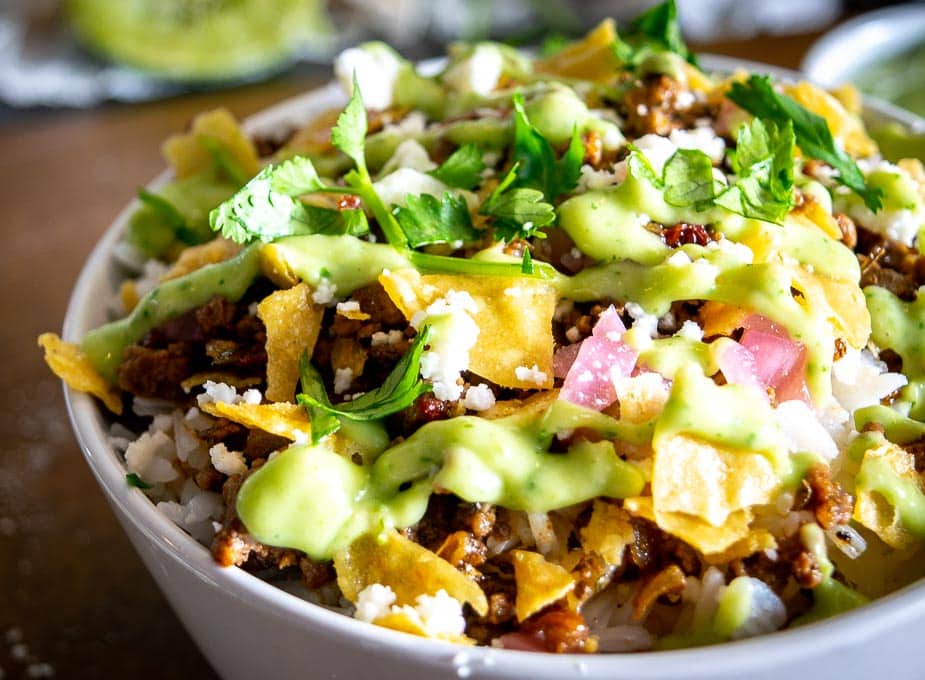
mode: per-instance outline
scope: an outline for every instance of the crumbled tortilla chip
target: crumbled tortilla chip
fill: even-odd
[[[185,248],[171,268],[161,278],[162,282],[181,277],[208,265],[220,263],[235,257],[241,250],[242,246],[222,237],[218,237],[203,244]]]
[[[278,287],[283,289],[290,288],[299,283],[300,279],[291,269],[285,257],[282,256],[280,249],[273,244],[269,243],[262,246],[260,250],[260,257],[261,273]]]
[[[652,496],[656,513],[681,513],[699,518],[714,527],[722,527],[731,514],[754,505],[771,503],[779,485],[778,477],[767,457],[755,452],[732,450],[683,435],[670,435],[656,438],[654,445]]]
[[[203,385],[208,381],[227,384],[241,390],[257,386],[263,382],[263,378],[259,376],[242,376],[234,373],[223,371],[211,370],[196,373],[183,380],[180,385],[184,392],[188,394],[195,388]]]
[[[523,621],[540,610],[565,596],[574,589],[575,580],[567,570],[557,564],[548,561],[540,554],[532,551],[516,550],[512,554],[512,558],[517,589],[515,608],[518,621]]]
[[[353,337],[344,337],[335,339],[332,345],[330,364],[333,369],[350,369],[354,379],[362,375],[364,370],[367,357],[367,353],[357,339]]]
[[[737,541],[722,552],[705,554],[704,558],[707,563],[713,565],[725,564],[735,559],[743,559],[760,551],[776,549],[777,543],[772,534],[764,529],[757,529],[749,532],[746,537]]]
[[[630,515],[617,505],[600,500],[595,500],[589,522],[579,532],[582,548],[587,551],[593,551],[600,555],[608,565],[619,566],[622,562],[626,546],[632,544],[635,539],[633,528],[630,522]]]
[[[212,155],[202,141],[206,138],[216,140],[233,158],[248,177],[254,176],[259,171],[259,162],[256,150],[251,140],[241,129],[237,121],[229,111],[223,108],[219,108],[198,115],[194,118],[189,132],[168,138],[162,148],[163,153],[173,169],[176,176],[181,179],[211,167],[214,162]]]
[[[384,272],[379,279],[392,300],[408,319],[452,290],[469,292],[478,308],[475,319],[480,331],[478,341],[470,352],[469,370],[501,386],[525,389],[550,389],[553,385],[553,340],[551,322],[558,295],[549,284],[538,280],[518,277],[481,277],[461,275],[421,275],[412,269]],[[518,367],[537,368],[525,377],[516,375]],[[546,375],[546,380],[535,381],[536,370]]]
[[[336,311],[337,314],[351,320],[363,321],[371,318],[369,314],[359,309],[346,309],[339,305]]]
[[[497,419],[516,415],[528,419],[535,418],[548,409],[550,405],[556,401],[559,393],[559,389],[555,389],[535,393],[524,400],[518,399],[513,399],[497,401],[492,407],[479,413],[480,417],[488,419]]]
[[[842,240],[842,232],[837,222],[831,213],[820,203],[814,199],[810,193],[804,193],[802,204],[794,208],[788,216],[788,220],[798,222],[804,225],[818,228],[829,237],[838,240]]]
[[[718,553],[727,549],[738,541],[748,536],[752,513],[748,510],[740,510],[730,514],[723,526],[715,527],[696,517],[674,512],[656,512],[651,497],[634,497],[625,499],[624,507],[631,515],[643,518],[656,523],[662,530],[683,540],[704,554]]]
[[[395,593],[397,605],[413,605],[417,597],[422,594],[435,595],[440,589],[461,602],[468,602],[479,615],[485,615],[488,610],[487,598],[477,583],[431,551],[393,531],[386,531],[379,535],[367,534],[354,541],[349,547],[336,553],[334,559],[338,585],[346,598],[354,603],[360,591],[374,582],[390,586]]]
[[[804,80],[794,84],[785,84],[783,88],[785,94],[791,97],[804,107],[825,119],[833,136],[843,143],[845,151],[856,157],[867,157],[877,152],[877,147],[874,141],[868,136],[858,115],[850,113],[838,99],[817,86]]]
[[[611,45],[617,39],[616,24],[611,17],[601,22],[582,39],[571,44],[548,58],[535,60],[534,65],[535,72],[570,78],[578,78],[595,81],[607,81],[612,80],[617,64]]]
[[[120,392],[103,378],[93,367],[78,345],[64,341],[55,333],[43,333],[38,338],[38,343],[45,351],[44,359],[51,370],[72,389],[90,394],[99,398],[110,411],[117,415],[122,414],[122,402]]]
[[[863,292],[856,282],[836,280],[821,274],[808,272],[801,268],[794,268],[792,286],[804,294],[797,300],[818,319],[822,319],[834,329],[837,336],[843,338],[853,348],[862,348],[866,346],[871,332],[871,320]]]
[[[877,534],[887,545],[902,550],[918,540],[904,525],[899,512],[883,495],[865,484],[865,464],[869,467],[872,462],[882,462],[899,478],[910,482],[921,491],[925,490],[925,485],[920,475],[916,472],[914,456],[903,448],[890,442],[885,442],[879,446],[866,451],[861,465],[856,492],[856,500],[853,519]]]
[[[299,364],[303,352],[312,353],[320,331],[323,309],[313,303],[311,289],[307,284],[301,283],[288,289],[275,291],[258,303],[257,314],[266,327],[267,379],[266,399],[281,402],[294,400],[296,386],[299,379]]]
[[[140,297],[138,293],[136,281],[129,279],[122,282],[119,288],[119,296],[122,306],[126,313],[131,312],[140,301]]]
[[[259,404],[215,402],[206,402],[199,407],[204,412],[217,417],[223,417],[249,428],[256,429],[295,441],[300,438],[307,437],[311,427],[309,416],[301,406],[287,402]]]
[[[650,421],[661,413],[668,398],[669,390],[663,379],[657,373],[649,372],[634,376],[619,378],[613,381],[619,406],[619,415],[620,419],[630,423],[642,423]]]
[[[436,636],[431,636],[426,629],[416,611],[407,606],[379,617],[372,621],[375,625],[423,637],[430,637],[464,645],[475,645],[475,640],[464,635],[441,634]]]
[[[700,309],[700,317],[705,337],[721,336],[731,336],[736,329],[741,328],[744,320],[750,313],[747,309],[714,301],[706,301]]]

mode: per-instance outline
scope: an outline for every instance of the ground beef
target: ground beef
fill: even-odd
[[[919,286],[925,284],[925,257],[920,256],[916,250],[898,241],[889,239],[860,227],[856,227],[857,251],[862,273],[860,286],[877,285],[886,288],[902,299],[909,301],[914,299]]]
[[[193,373],[193,363],[188,343],[172,342],[166,348],[156,349],[135,345],[127,347],[117,370],[117,380],[120,388],[137,396],[173,400],[182,400],[185,396],[179,384]]]
[[[589,646],[590,631],[583,617],[580,613],[561,608],[553,608],[528,619],[521,624],[520,631],[531,635],[549,651],[556,653],[577,653],[595,650]]]
[[[677,109],[677,96],[683,87],[678,81],[665,74],[650,74],[639,80],[626,95],[622,104],[621,112],[626,122],[624,129],[630,136],[637,137],[652,133],[665,136],[675,129],[683,127],[684,118]]]
[[[219,416],[209,428],[201,430],[197,433],[198,438],[203,441],[210,447],[222,442],[230,450],[234,450],[238,451],[244,449],[248,436],[248,428],[225,418]]]
[[[806,496],[802,506],[813,512],[818,523],[823,529],[829,529],[835,526],[846,524],[851,518],[854,510],[854,502],[853,497],[831,478],[828,466],[820,464],[816,464],[809,469],[804,480],[806,492]]]
[[[781,594],[792,577],[801,588],[812,589],[822,581],[822,572],[814,555],[805,548],[798,532],[791,536],[780,540],[776,551],[769,554],[765,551],[759,551],[744,559],[733,560],[730,565],[734,576],[746,575],[762,580],[777,593]]]
[[[678,566],[684,574],[699,574],[702,565],[698,552],[681,540],[663,531],[654,523],[642,518],[634,517],[631,521],[634,533],[634,541],[629,547],[628,555],[630,564],[643,575],[656,571],[673,564]]]

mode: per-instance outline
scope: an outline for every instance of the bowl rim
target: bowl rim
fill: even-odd
[[[141,490],[125,484],[126,470],[119,454],[110,446],[102,411],[92,396],[63,386],[68,414],[80,447],[88,465],[108,500],[157,550],[191,571],[198,579],[274,617],[283,618],[306,630],[317,626],[376,645],[378,652],[407,662],[410,654],[422,664],[482,665],[487,670],[512,676],[553,671],[597,675],[618,672],[638,679],[669,677],[683,670],[703,669],[710,674],[740,673],[764,667],[770,653],[776,662],[796,661],[819,653],[820,648],[831,651],[861,642],[880,629],[895,629],[915,619],[925,619],[925,578],[857,609],[807,626],[711,646],[665,651],[587,655],[560,655],[483,647],[463,647],[442,641],[427,640],[365,623],[305,600],[236,567],[222,567],[214,562],[209,551],[159,511]],[[65,340],[76,341],[88,330],[105,321],[105,310],[99,308],[100,290],[111,296],[112,252],[137,204],[134,200],[123,208],[93,249],[81,271],[69,300],[62,333]],[[278,126],[306,120],[324,110],[347,101],[337,83],[333,82],[276,104],[248,118],[243,125],[248,132],[262,132]],[[702,62],[708,70],[729,71],[742,67],[794,80],[800,73],[740,59],[703,55]],[[871,111],[890,117],[895,106],[883,109],[880,102],[869,102]],[[170,177],[166,170],[148,185],[154,189]]]
[[[925,5],[915,2],[885,7],[860,14],[836,26],[814,42],[806,53],[801,63],[801,69],[813,80],[825,86],[833,87],[849,81],[864,65],[892,57],[910,47],[918,39],[925,37]],[[872,57],[868,62],[863,59],[867,54]],[[883,48],[882,52],[876,53],[876,48]]]

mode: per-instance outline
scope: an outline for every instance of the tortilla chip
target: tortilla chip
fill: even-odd
[[[441,589],[461,602],[468,602],[479,615],[484,616],[488,610],[488,604],[485,594],[475,581],[456,569],[448,562],[422,546],[409,540],[394,530],[389,530],[379,535],[367,534],[354,541],[349,547],[336,553],[334,559],[338,585],[347,599],[355,603],[359,592],[371,584],[376,583],[390,586],[395,593],[397,605],[414,605],[416,598],[421,594],[434,595]]]
[[[183,250],[174,264],[161,278],[162,282],[181,277],[208,265],[220,263],[233,258],[241,251],[242,246],[222,237],[218,237],[203,244],[189,247]]]
[[[129,279],[122,282],[119,288],[119,297],[124,311],[127,314],[133,310],[140,300],[136,281]]]
[[[841,229],[832,214],[820,203],[812,198],[810,194],[804,193],[803,201],[801,205],[793,209],[788,216],[788,220],[819,229],[828,236],[836,240],[842,240]]]
[[[478,308],[475,319],[480,331],[477,343],[470,351],[470,371],[501,386],[525,389],[550,389],[553,385],[553,340],[551,322],[558,296],[553,287],[541,280],[517,277],[482,277],[462,275],[421,275],[412,269],[384,272],[379,279],[392,300],[408,319],[452,290],[469,292]],[[517,367],[534,368],[547,376],[545,380],[537,382],[528,377],[518,379],[516,372]]]
[[[532,394],[526,399],[513,399],[497,401],[492,407],[479,413],[480,417],[488,419],[498,419],[517,415],[527,420],[534,419],[540,416],[558,399],[559,389],[553,389]]]
[[[582,548],[587,551],[593,551],[600,555],[608,565],[619,566],[622,562],[626,546],[634,543],[635,537],[629,514],[617,505],[599,500],[595,500],[589,522],[579,532]]]
[[[271,243],[262,245],[260,252],[260,257],[261,273],[278,287],[283,289],[290,288],[299,283],[300,279],[292,270],[282,252],[278,247]]]
[[[555,76],[605,82],[612,80],[618,64],[613,54],[612,45],[617,38],[616,25],[612,17],[602,21],[582,39],[571,44],[548,58],[535,60],[533,67],[536,72]]]
[[[859,117],[849,112],[838,99],[816,86],[804,80],[795,84],[783,85],[784,92],[806,108],[825,119],[832,134],[843,142],[845,151],[855,157],[867,157],[877,152],[877,145],[867,134]]]
[[[310,419],[304,408],[298,405],[284,402],[261,404],[214,402],[201,404],[200,409],[204,412],[217,417],[223,417],[249,428],[256,429],[295,441],[306,438],[311,430]]]
[[[575,583],[574,579],[568,571],[557,564],[549,562],[539,553],[523,550],[515,550],[512,554],[512,558],[517,589],[515,608],[518,621],[523,621],[542,609],[565,596],[574,589]]]
[[[425,628],[418,613],[409,607],[404,607],[400,610],[391,612],[374,620],[375,625],[419,636],[444,640],[458,644],[471,645],[475,644],[474,640],[464,635],[441,634],[436,636],[431,636]]]
[[[749,525],[752,520],[752,513],[748,510],[740,510],[730,514],[723,526],[715,527],[696,517],[674,512],[656,512],[651,497],[632,497],[624,500],[624,509],[632,515],[646,519],[655,523],[664,531],[681,539],[704,554],[719,553],[728,549],[737,542],[747,537],[749,533]]]
[[[767,457],[755,452],[729,449],[682,435],[669,435],[655,439],[652,486],[652,496],[656,515],[663,513],[680,513],[698,518],[715,527],[722,527],[733,513],[754,505],[771,503],[779,486],[778,477]]]
[[[352,337],[340,337],[335,339],[332,345],[330,363],[333,370],[350,368],[354,380],[363,374],[367,357],[367,352],[356,338]]]
[[[760,551],[776,549],[778,544],[772,534],[763,528],[748,532],[746,537],[737,541],[722,552],[705,554],[704,558],[707,563],[713,565],[725,564],[735,559],[743,559]]]
[[[250,139],[241,129],[236,119],[227,109],[219,108],[198,114],[193,120],[190,132],[172,136],[166,140],[162,148],[163,153],[178,178],[184,178],[211,167],[214,162],[212,155],[203,143],[202,139],[212,139],[220,143],[240,166],[243,172],[249,177],[256,175],[259,169],[259,162],[256,150]]]
[[[864,294],[856,282],[838,281],[823,275],[808,272],[801,268],[794,268],[792,285],[803,294],[801,302],[815,318],[820,318],[833,327],[837,336],[843,338],[852,347],[858,349],[865,347],[869,339],[871,331],[871,321]]]
[[[103,378],[95,369],[77,344],[65,342],[55,333],[43,333],[38,338],[38,343],[45,351],[44,359],[49,368],[72,389],[90,394],[100,399],[111,412],[117,415],[122,414],[122,401],[120,391]]]
[[[866,451],[857,477],[856,500],[853,519],[877,534],[886,544],[897,549],[905,549],[918,540],[903,524],[901,515],[893,505],[880,493],[865,484],[865,466],[869,467],[873,461],[882,461],[899,478],[910,482],[921,491],[925,490],[922,478],[916,471],[914,456],[903,448],[890,442],[885,442],[879,446]],[[873,477],[879,477],[875,472]]]
[[[266,398],[271,401],[293,401],[300,374],[299,365],[303,352],[311,355],[319,334],[324,308],[313,304],[311,288],[304,282],[291,288],[273,292],[258,304],[257,315],[266,326],[267,380]]]
[[[731,336],[736,329],[741,328],[744,320],[750,313],[747,309],[714,301],[706,301],[700,309],[700,319],[705,337],[722,336]]]
[[[662,377],[655,372],[648,372],[635,376],[620,378],[613,380],[619,406],[619,415],[620,419],[630,423],[639,424],[647,422],[660,415],[669,396],[669,389]]]

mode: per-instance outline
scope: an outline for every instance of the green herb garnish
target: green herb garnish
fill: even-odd
[[[459,148],[437,168],[432,170],[429,174],[447,185],[453,187],[470,190],[478,186],[482,180],[482,172],[485,168],[481,151],[477,145],[472,143],[467,143]]]

